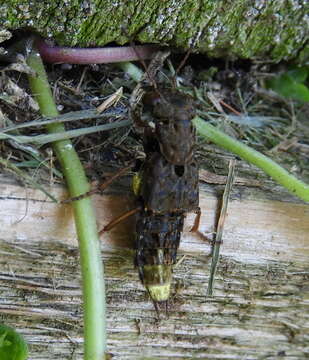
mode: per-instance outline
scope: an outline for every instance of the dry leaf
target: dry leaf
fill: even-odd
[[[98,113],[100,113],[117,103],[119,101],[123,94],[123,87],[121,87],[100,105],[96,109]]]

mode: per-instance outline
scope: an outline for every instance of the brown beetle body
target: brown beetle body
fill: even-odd
[[[188,95],[183,94],[177,90],[164,89],[158,93],[153,91],[145,94],[143,99],[144,111],[150,111],[154,120],[155,126],[155,135],[160,147],[160,151],[165,158],[171,163],[177,165],[189,164],[193,157],[194,151],[196,134],[192,121],[195,115],[195,110],[193,104],[193,99]]]
[[[136,254],[135,263],[138,268],[140,277],[147,289],[152,299],[156,302],[165,301],[169,298],[172,279],[172,266],[176,261],[177,251],[179,244],[183,227],[184,214],[175,215],[167,214],[159,215],[146,211],[142,211],[136,224]]]
[[[199,201],[198,178],[198,165],[195,159],[195,130],[192,124],[192,120],[195,114],[192,98],[175,90],[162,89],[164,90],[146,92],[143,99],[144,108],[142,114],[145,120],[139,122],[146,124],[144,130],[144,148],[146,155],[146,159],[140,171],[140,185],[137,193],[143,209],[138,218],[136,228],[136,261],[141,279],[154,302],[167,301],[170,295],[172,276],[172,268],[176,261],[177,251],[183,229],[183,221],[187,212],[197,210]],[[154,131],[148,124],[151,120],[155,125]]]
[[[198,207],[199,198],[198,183],[198,164],[193,158],[190,163],[182,165],[175,165],[167,161],[165,157],[160,153],[156,152],[147,156],[142,172],[142,180],[140,194],[143,199],[144,207],[151,210],[156,213],[162,214],[171,213],[181,213],[193,211]]]

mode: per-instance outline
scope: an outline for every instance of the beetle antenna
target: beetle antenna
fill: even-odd
[[[143,67],[146,74],[148,78],[149,83],[153,86],[156,91],[157,89],[157,85],[154,79],[151,75],[146,64],[144,60],[140,55],[137,47],[130,36],[129,35],[125,27],[123,25],[121,28],[122,31],[129,40],[130,45],[133,49],[136,54],[136,55]]]
[[[175,77],[176,79],[177,74],[178,74],[185,64],[188,58],[192,52],[192,47],[190,47],[188,51],[186,53],[181,62],[177,68],[175,72],[174,78]]]
[[[188,58],[191,54],[193,50],[193,49],[197,42],[201,34],[200,30],[194,37],[193,40],[192,40],[189,48],[175,72],[173,79],[173,83],[176,88],[176,78],[178,74],[185,64]]]

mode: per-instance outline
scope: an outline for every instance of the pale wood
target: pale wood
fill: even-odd
[[[115,359],[253,359],[277,359],[280,354],[285,355],[285,359],[302,359],[309,355],[308,341],[309,333],[308,310],[308,290],[309,220],[309,205],[298,202],[284,202],[264,199],[256,200],[246,197],[240,200],[232,197],[228,210],[218,272],[216,278],[213,298],[206,298],[211,246],[204,238],[213,232],[218,201],[216,197],[205,192],[202,186],[201,197],[202,218],[199,235],[187,232],[192,224],[194,215],[188,215],[186,226],[179,253],[180,260],[174,271],[174,291],[169,318],[162,314],[162,320],[158,322],[153,308],[133,266],[132,240],[133,236],[133,219],[129,220],[102,237],[102,254],[105,262],[108,302],[108,349]],[[16,327],[24,334],[31,347],[31,359],[82,359],[82,317],[78,251],[70,205],[59,205],[51,202],[39,191],[20,186],[5,178],[0,183],[0,253],[0,307],[3,321]],[[97,211],[99,228],[116,216],[133,207],[131,196],[105,195],[92,197]],[[53,186],[48,190],[58,198],[65,198],[63,188]]]

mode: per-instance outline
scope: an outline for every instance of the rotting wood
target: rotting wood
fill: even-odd
[[[308,333],[306,291],[308,283],[309,227],[308,217],[309,205],[299,203],[247,199],[231,199],[226,220],[220,260],[214,288],[214,298],[206,298],[210,261],[210,246],[203,237],[188,232],[195,215],[188,216],[179,254],[181,260],[174,270],[174,291],[169,319],[162,315],[161,321],[157,323],[155,312],[133,266],[132,236],[132,220],[103,235],[102,244],[102,254],[105,262],[108,302],[108,348],[114,359],[181,359],[192,358],[215,359],[260,359],[264,357],[275,360],[281,355],[288,359],[302,359],[309,355],[306,345]],[[78,254],[70,205],[60,205],[49,202],[41,192],[19,186],[9,181],[2,181],[0,185],[1,252],[0,261],[0,307],[3,321],[18,328],[30,343],[30,359],[82,359],[82,317]],[[93,196],[100,226],[131,206],[130,198],[116,195]],[[202,218],[200,230],[203,235],[211,234],[214,229],[217,200],[214,196],[201,191]],[[65,197],[62,188],[54,187],[49,190],[58,198]]]

